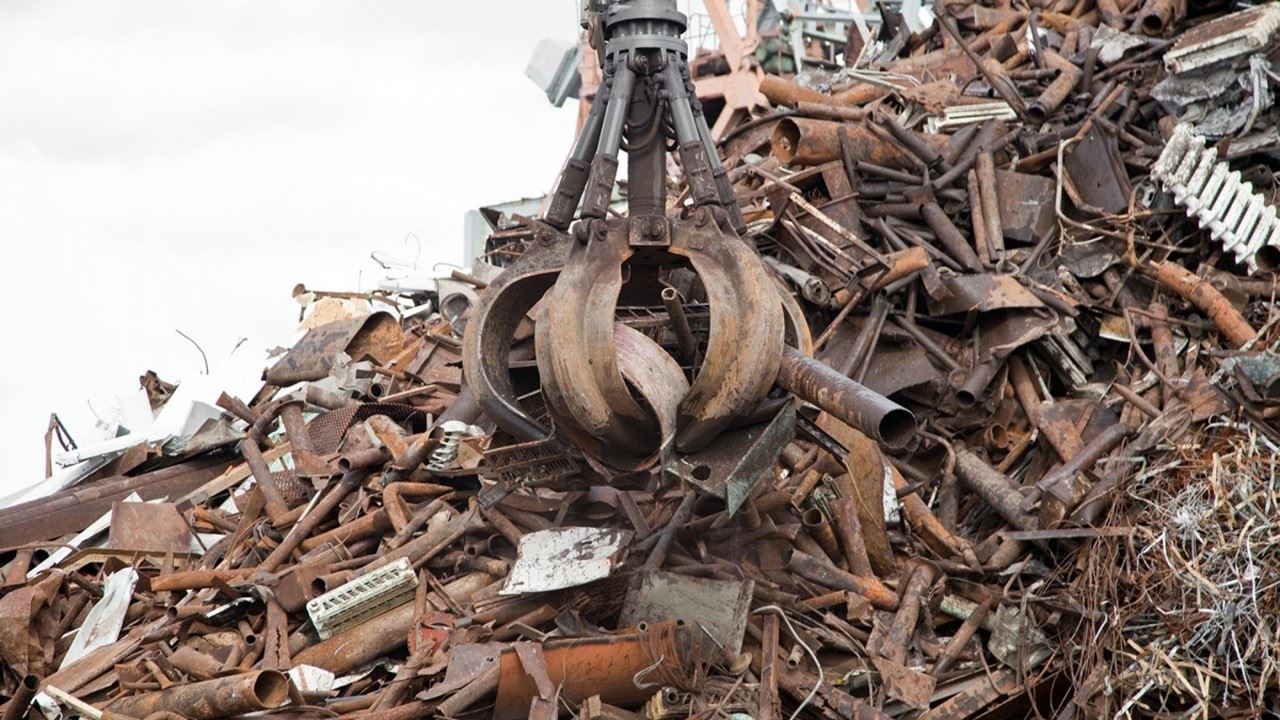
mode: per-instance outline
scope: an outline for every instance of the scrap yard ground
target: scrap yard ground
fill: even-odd
[[[578,97],[577,136],[546,197],[480,209],[481,239],[463,269],[390,273],[374,289],[296,287],[303,315],[296,339],[227,382],[142,375],[136,426],[78,445],[51,424],[46,481],[0,510],[0,689],[3,717],[153,718],[724,718],[1246,718],[1280,712],[1280,534],[1275,460],[1280,442],[1277,162],[1280,158],[1280,5],[1176,0],[1063,0],[857,4],[710,1],[692,18],[670,0],[626,0],[585,6],[578,44],[543,43],[528,71],[555,104]]]

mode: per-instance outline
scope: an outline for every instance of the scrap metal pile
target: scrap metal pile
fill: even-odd
[[[593,7],[586,26],[603,78],[543,218],[500,217],[481,262],[432,288],[358,295],[307,292],[309,332],[268,367],[254,396],[223,395],[193,441],[122,446],[71,488],[0,511],[2,718],[446,717],[755,718],[1247,717],[1277,710],[1280,580],[1276,295],[1280,240],[1272,171],[1280,138],[1273,86],[1280,7],[1158,1],[935,2],[933,23],[918,32],[886,7],[870,40],[834,21],[794,43],[759,41],[689,59],[673,1],[636,0]],[[183,393],[150,374],[143,383],[157,415]],[[697,92],[712,77],[749,83],[747,101]],[[620,154],[626,153],[625,213],[613,207]]]

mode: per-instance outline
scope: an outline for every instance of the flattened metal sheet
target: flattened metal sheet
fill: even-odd
[[[515,595],[532,592],[544,592],[582,585],[609,576],[625,557],[626,548],[633,534],[629,530],[579,527],[549,529],[526,534],[521,539],[518,550],[519,556],[500,595]]]
[[[652,624],[667,620],[683,620],[687,625],[705,630],[705,634],[698,630],[697,634],[704,643],[707,654],[716,654],[722,646],[726,655],[732,657],[740,654],[754,586],[753,581],[729,581],[695,577],[657,571],[638,573],[633,579],[624,602],[619,621],[620,627],[635,626],[642,622]]]

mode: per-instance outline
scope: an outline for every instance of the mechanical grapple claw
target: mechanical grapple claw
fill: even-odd
[[[487,288],[471,315],[464,340],[464,371],[479,403],[493,421],[519,440],[537,440],[557,431],[599,465],[626,472],[648,467],[665,451],[696,452],[759,407],[779,376],[787,352],[810,353],[811,341],[798,307],[742,235],[746,226],[690,81],[684,32],[687,22],[672,0],[620,0],[591,19],[602,47],[604,80],[559,179],[543,221],[535,227],[536,243]],[[534,345],[539,384],[549,417],[541,421],[519,404],[508,364],[514,333],[527,313],[536,316]],[[620,306],[662,307],[664,288],[667,312],[683,331],[680,353],[693,378],[656,339],[618,321]],[[668,150],[678,152],[689,190],[690,205],[670,219],[667,212],[666,163]],[[676,277],[694,297],[705,298],[705,312],[697,321],[705,348],[693,340],[682,304],[672,296]],[[608,213],[622,150],[627,151],[628,215],[610,218]]]

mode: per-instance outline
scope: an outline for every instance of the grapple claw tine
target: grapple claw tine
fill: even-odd
[[[521,320],[554,285],[567,256],[571,242],[562,236],[559,242],[535,245],[523,254],[482,292],[469,317],[463,339],[463,365],[465,378],[484,413],[502,429],[518,439],[527,441],[548,438],[552,432],[541,425],[519,405],[510,375],[509,357],[515,331]]]

